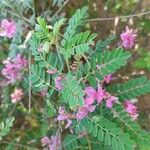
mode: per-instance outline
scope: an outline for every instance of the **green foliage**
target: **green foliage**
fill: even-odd
[[[0,140],[10,132],[10,128],[13,126],[13,122],[15,118],[13,117],[9,117],[11,118],[6,118],[6,120],[5,121],[0,123]]]
[[[93,116],[95,117],[91,118],[85,119],[81,121],[80,130],[85,130],[89,133],[94,137],[96,137],[99,141],[104,142],[104,144],[109,146],[114,150],[132,150],[134,145],[134,143],[131,139],[129,135],[129,134],[122,132],[123,131],[119,128],[118,128],[116,124],[103,117]]]
[[[105,51],[102,53],[94,54],[91,59],[90,64],[91,62],[91,68],[95,74],[96,76],[100,76],[103,77],[109,74],[113,74],[115,72],[123,66],[125,66],[127,62],[127,59],[131,56],[130,52],[126,52],[119,48],[120,49],[116,49],[111,51]]]
[[[120,105],[116,105],[113,109],[113,113],[115,114],[117,121],[119,121],[121,125],[123,125],[125,131],[126,129],[126,132],[128,132],[133,140],[139,145],[150,145],[150,137],[148,133],[147,133],[142,129],[141,128],[137,123],[138,122],[133,121],[129,115],[124,109],[124,107]]]
[[[119,97],[119,100],[129,100],[136,97],[144,94],[149,93],[150,89],[150,81],[148,80],[146,80],[148,79],[144,76],[134,79],[132,79],[127,82],[123,84],[117,84],[109,87],[108,89],[111,93],[117,95],[115,96]]]
[[[54,44],[56,45],[58,40],[59,32],[61,27],[64,23],[66,20],[65,18],[61,18],[59,21],[54,24],[54,27],[50,26],[48,26],[46,22],[43,18],[39,17],[37,19],[38,24],[36,24],[36,29],[35,27],[36,31],[36,34],[38,38],[41,38],[39,39],[45,41],[43,42],[47,41],[49,44],[49,46]],[[49,30],[49,28],[52,28],[52,31]]]
[[[109,37],[102,41],[103,40],[99,40],[96,45],[96,50],[95,48],[96,51],[100,52],[106,49],[106,48],[110,43],[111,45],[111,42],[117,37],[114,35],[110,35]]]
[[[78,34],[75,34],[74,37],[73,37],[68,41],[67,41],[63,47],[62,49],[61,47],[61,52],[64,56],[65,59],[69,59],[72,56],[76,55],[76,57],[81,56],[91,48],[88,46],[92,44],[94,39],[96,36],[96,34],[90,34],[90,31],[85,31],[87,32],[82,32]]]
[[[64,102],[68,103],[71,108],[74,108],[78,106],[82,106],[83,104],[83,96],[84,94],[79,84],[78,83],[78,82],[75,77],[74,77],[70,74],[68,74],[65,81],[64,81],[63,85],[63,89],[61,93],[62,93],[62,97]]]
[[[61,51],[64,56],[64,57],[66,60],[71,57],[71,56],[76,54],[79,55],[83,54],[83,53],[88,51],[89,50],[89,46],[93,40],[96,36],[96,34],[92,34],[91,36],[89,31],[88,31],[77,34],[77,28],[83,24],[84,19],[88,18],[87,17],[87,7],[83,7],[82,9],[78,9],[71,19],[69,21],[69,25],[67,27],[65,32],[63,36],[64,38],[61,42]]]
[[[139,58],[135,61],[134,66],[134,67],[142,69],[148,69],[146,70],[150,71],[150,53],[148,50],[147,52],[144,50],[140,50],[139,53]]]
[[[65,150],[72,150],[76,149],[76,148],[78,145],[78,140],[77,142],[78,137],[77,136],[72,134],[68,134],[65,138],[63,142],[63,146]]]

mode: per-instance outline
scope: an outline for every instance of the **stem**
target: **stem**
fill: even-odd
[[[28,57],[29,65],[29,92],[28,90],[29,94],[28,92],[29,98],[28,103],[29,113],[30,115],[31,111],[31,92],[32,88],[31,75],[31,50],[29,48],[29,59]]]
[[[21,144],[15,143],[13,143],[11,144],[17,146],[17,147],[21,147],[29,150],[38,150],[40,149],[29,146]],[[10,141],[1,141],[1,143],[8,144],[10,144],[12,142]]]
[[[54,18],[65,6],[69,1],[70,0],[66,0],[65,2],[58,10],[53,16],[52,18]]]
[[[102,21],[112,21],[117,17],[107,17],[105,18],[98,18],[88,19],[83,22],[89,22]],[[136,17],[144,16],[145,15],[150,14],[150,11],[146,11],[148,12],[139,13],[131,15],[122,16],[118,16],[119,19],[123,19],[127,18]]]
[[[11,7],[14,12],[15,12],[17,17],[24,20],[32,29],[33,27],[31,23],[30,23],[28,19],[27,19],[19,13],[17,9],[13,6],[10,0],[7,0],[7,2],[5,1],[6,4]]]

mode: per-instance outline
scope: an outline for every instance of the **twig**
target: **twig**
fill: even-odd
[[[29,49],[29,56],[28,60],[29,64],[28,67],[29,65],[29,90],[28,88],[29,92],[28,90],[29,94],[28,92],[29,96],[29,100],[28,103],[29,113],[30,115],[31,109],[31,91],[32,87],[31,76],[31,49]]]
[[[143,16],[149,14],[150,14],[150,11],[146,11],[148,12],[139,13],[131,15],[122,16],[118,16],[119,19],[123,19],[133,17],[138,17]],[[107,18],[98,18],[88,19],[83,22],[89,22],[102,21],[112,21],[117,17],[109,17]]]
[[[8,3],[8,7],[9,5],[16,14],[16,18],[17,17],[24,20],[31,28],[33,28],[32,24],[27,20],[29,19],[27,19],[19,13],[15,7],[11,4],[10,0],[7,0],[7,2],[5,0],[5,4],[6,3]]]
[[[66,0],[65,2],[58,10],[53,16],[52,18],[54,18],[65,6],[69,1],[70,0]]]
[[[12,145],[16,145],[15,146],[24,148],[30,150],[38,150],[40,149],[32,147],[30,146],[29,148],[29,146],[17,143],[12,143]],[[7,144],[11,144],[11,142],[9,141],[1,141],[1,143]]]

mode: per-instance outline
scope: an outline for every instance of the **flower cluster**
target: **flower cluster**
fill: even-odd
[[[121,41],[122,46],[125,48],[129,49],[133,47],[135,43],[135,39],[137,35],[136,35],[134,30],[133,29],[129,29],[128,25],[126,28],[126,31],[124,32],[120,35]]]
[[[44,136],[41,140],[41,143],[44,148],[45,146],[49,148],[49,150],[59,150],[61,143],[60,145],[61,141],[60,143],[60,137],[57,135],[53,136],[53,134],[50,139],[48,136]]]
[[[58,118],[57,116],[58,121],[67,121],[67,125],[65,127],[66,130],[71,124],[72,122],[70,119],[70,114],[66,112],[64,107],[59,107],[59,109],[58,114],[59,112]]]
[[[3,62],[5,65],[5,66],[2,71],[2,75],[4,75],[7,80],[7,82],[8,84],[13,83],[17,80],[21,80],[22,79],[22,75],[21,70],[26,67],[27,67],[28,63],[28,61],[23,57],[19,54],[14,58],[13,59],[9,58],[6,58],[8,59]]]
[[[127,100],[124,104],[124,105],[126,112],[128,112],[132,119],[135,120],[136,120],[138,116],[137,112],[137,108],[132,102],[128,101]]]
[[[3,19],[1,22],[0,27],[0,36],[5,37],[11,38],[15,35],[16,31],[16,23],[13,21],[8,21],[7,19]]]
[[[11,94],[11,99],[12,103],[16,103],[20,101],[23,97],[24,93],[23,93],[22,89],[15,89],[14,93]]]

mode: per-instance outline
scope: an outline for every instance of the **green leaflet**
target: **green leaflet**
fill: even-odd
[[[122,132],[122,130],[116,126],[116,124],[103,117],[96,117],[92,118],[84,119],[81,121],[81,130],[85,130],[89,133],[94,137],[96,137],[99,141],[104,142],[104,144],[109,146],[114,150],[133,150],[134,143],[130,138],[129,134]]]
[[[100,52],[106,49],[106,48],[110,43],[111,45],[111,42],[117,37],[115,35],[111,35],[104,40],[103,41],[99,40],[96,45],[96,49],[95,50],[99,52]]]
[[[83,98],[84,94],[81,88],[78,83],[78,82],[75,77],[70,74],[68,74],[63,84],[63,88],[61,92],[64,103],[65,102],[69,104],[70,108],[74,108],[78,106],[82,106],[83,104]]]
[[[87,12],[88,8],[86,7],[81,8],[83,9],[78,9],[75,13],[69,20],[69,25],[68,25],[64,34],[64,38],[61,42],[62,48],[66,43],[66,42],[70,41],[75,34],[76,34],[76,30],[78,26],[82,25],[83,21],[83,20],[87,18]]]
[[[117,124],[119,125],[119,123],[122,125],[123,125],[123,130],[124,130],[129,133],[131,138],[138,144],[136,145],[150,145],[150,135],[143,130],[141,128],[137,123],[137,122],[132,120],[128,113],[124,110],[123,106],[119,105],[115,105],[113,108],[113,110],[111,114],[108,116],[113,116],[115,112],[116,121],[120,122]],[[103,116],[107,116],[109,115],[105,115]]]
[[[150,80],[146,80],[148,79],[144,76],[134,79],[132,79],[127,82],[123,84],[117,84],[109,87],[108,90],[109,91],[113,94],[115,94],[121,101],[131,99],[136,97],[150,92]]]
[[[76,149],[76,148],[78,145],[78,140],[77,142],[78,136],[72,134],[68,134],[65,138],[63,142],[63,146],[65,150],[72,150]]]
[[[44,68],[44,67],[48,69],[56,69],[60,71],[62,70],[63,66],[62,61],[61,63],[58,57],[57,53],[51,52],[50,51],[47,55],[47,52],[43,51],[45,52],[39,52],[38,49],[40,45],[40,41],[38,37],[34,34],[29,42],[30,46],[31,51],[32,49],[32,54],[34,57],[35,62],[39,64],[39,66]]]
[[[101,53],[94,55],[92,60],[91,61],[92,70],[99,69],[97,70],[99,71],[95,71],[98,73],[103,77],[109,74],[115,73],[116,71],[117,70],[121,68],[121,67],[126,65],[127,61],[127,59],[131,56],[130,52],[126,51],[122,51],[124,50],[120,48],[118,49],[117,49],[110,51],[105,51],[102,53]],[[96,65],[98,65],[97,69],[96,69]]]
[[[0,123],[0,140],[10,132],[10,128],[13,126],[13,122],[15,118],[13,117],[9,117],[8,119],[7,117],[5,121]]]
[[[75,34],[74,37],[71,38],[69,42],[68,40],[62,48],[61,47],[61,52],[64,56],[65,59],[69,59],[72,55],[80,56],[82,55],[90,49],[89,45],[91,45],[93,41],[96,36],[96,34],[90,34],[90,31],[85,31],[87,32],[82,32],[78,34]]]
[[[35,89],[36,88],[37,91],[41,91],[43,89],[47,89],[45,88],[51,87],[50,82],[50,75],[47,73],[46,72],[43,68],[38,65],[32,65],[31,68],[31,74],[30,79],[32,83],[32,85]]]
[[[77,33],[76,29],[82,24],[84,19],[86,19],[87,13],[87,7],[83,7],[82,9],[77,10],[73,17],[69,20],[69,24],[63,36],[64,38],[61,42],[61,52],[64,56],[65,60],[67,60],[73,55],[80,56],[86,52],[90,49],[89,44],[90,46],[93,41],[93,40],[96,36],[96,34],[91,34],[90,36],[90,31],[83,32],[79,33]]]
[[[38,24],[36,24],[35,31],[36,29],[36,34],[39,39],[45,42],[47,41],[49,42],[49,46],[52,46],[50,45],[55,44],[56,46],[57,42],[59,36],[59,32],[61,27],[64,23],[66,20],[65,18],[62,18],[55,23],[54,26],[50,32],[50,30],[46,22],[43,18],[39,17],[37,19]]]

